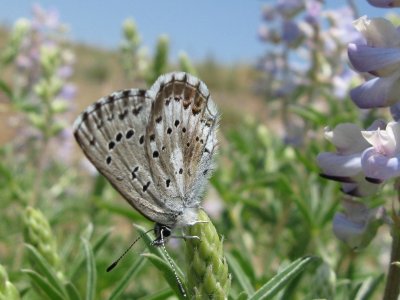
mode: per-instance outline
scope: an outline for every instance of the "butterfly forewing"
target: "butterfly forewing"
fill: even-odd
[[[114,93],[107,97],[101,99],[86,109],[76,121],[74,127],[74,132],[76,139],[87,157],[124,197],[127,201],[147,217],[152,220],[158,222],[158,218],[164,219],[167,212],[160,201],[158,191],[155,187],[149,172],[149,164],[145,148],[145,132],[151,110],[152,99],[145,90],[127,90]]]

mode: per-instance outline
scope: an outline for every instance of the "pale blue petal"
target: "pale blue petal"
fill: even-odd
[[[357,153],[352,155],[340,155],[333,153],[329,152],[320,153],[317,157],[317,162],[321,169],[323,173],[330,176],[347,177],[351,177],[357,175],[361,170],[361,153]]]
[[[400,100],[400,94],[396,93],[399,87],[395,87],[394,83],[397,83],[398,78],[390,77],[383,78],[374,78],[355,88],[350,91],[350,95],[353,101],[358,107],[366,109],[370,108],[385,107],[389,106]]]
[[[381,154],[377,152],[372,148],[368,148],[363,152],[361,162],[362,164],[362,168],[366,178],[373,180],[378,180],[383,181],[393,177],[396,177],[400,175],[400,155],[392,157],[388,157]]]
[[[399,69],[400,61],[400,48],[381,48],[371,47],[366,45],[348,44],[348,56],[352,65],[357,71],[362,72],[368,72],[382,76],[396,71]]]

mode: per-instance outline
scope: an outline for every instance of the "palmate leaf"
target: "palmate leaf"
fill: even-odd
[[[249,300],[271,299],[280,291],[284,288],[310,264],[320,259],[316,257],[304,257],[296,260],[286,267],[279,273],[262,286],[256,293],[249,298]]]

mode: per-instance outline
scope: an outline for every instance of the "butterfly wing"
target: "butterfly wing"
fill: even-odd
[[[87,157],[93,164],[111,183],[118,192],[136,209],[149,219],[162,224],[169,225],[174,223],[176,212],[170,209],[161,201],[160,192],[155,185],[150,169],[149,156],[147,150],[148,137],[146,133],[146,127],[150,119],[151,110],[154,102],[152,94],[143,90],[132,89],[113,93],[90,106],[78,117],[74,124],[74,134],[78,143]]]
[[[150,161],[150,168],[161,194],[162,200],[167,206],[177,211],[183,211],[187,208],[199,208],[201,195],[206,185],[207,179],[211,175],[213,166],[213,159],[217,146],[216,132],[219,116],[215,105],[210,96],[208,89],[202,81],[188,74],[175,72],[160,77],[150,90],[155,100],[152,104],[152,111],[147,131],[151,143],[147,144],[148,150],[156,160]]]

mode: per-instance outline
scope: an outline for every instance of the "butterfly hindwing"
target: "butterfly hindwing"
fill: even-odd
[[[213,156],[216,150],[217,143],[216,138],[216,129],[219,117],[215,106],[204,83],[196,78],[185,73],[170,73],[159,78],[150,90],[154,93],[155,100],[153,106],[152,117],[149,124],[155,135],[155,145],[160,149],[165,149],[160,154],[160,160],[163,164],[163,170],[159,172],[160,164],[150,165],[154,173],[162,174],[160,181],[171,180],[177,193],[172,200],[171,204],[167,198],[168,205],[173,206],[176,201],[176,197],[180,197],[184,207],[198,207],[201,194],[206,184],[206,180],[212,172]]]

